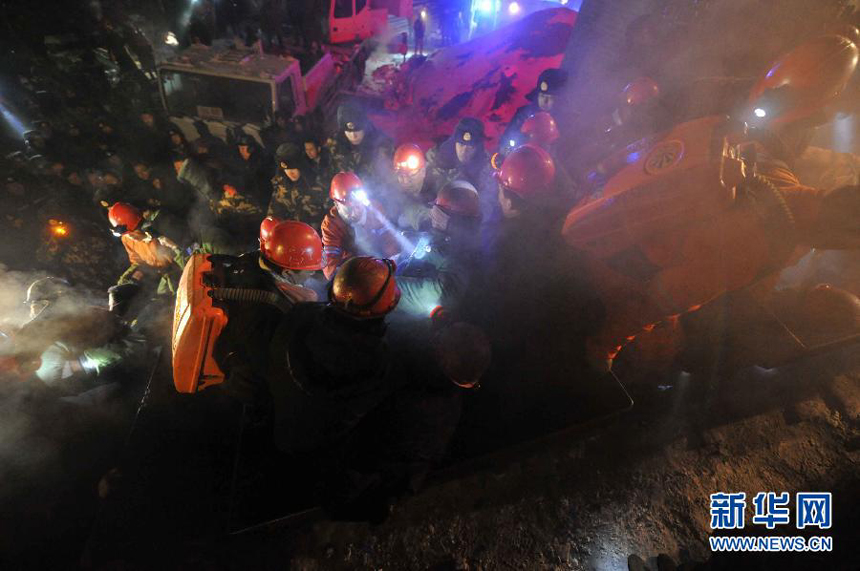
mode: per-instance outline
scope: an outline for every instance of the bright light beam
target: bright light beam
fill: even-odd
[[[382,225],[384,229],[388,232],[397,240],[398,244],[401,248],[401,252],[413,252],[417,245],[411,242],[389,221],[387,217],[374,207],[370,201],[368,200],[365,206],[372,213],[373,213]],[[352,193],[355,198],[359,191],[360,192],[364,192],[363,190],[360,190]],[[366,191],[365,194],[365,198],[367,198]]]
[[[16,133],[19,137],[23,138],[23,135],[26,130],[22,122],[2,103],[0,103],[0,112],[7,123]]]

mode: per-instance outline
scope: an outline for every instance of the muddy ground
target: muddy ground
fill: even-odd
[[[211,566],[299,569],[470,569],[627,569],[629,554],[639,554],[656,568],[655,556],[664,552],[680,562],[701,562],[710,559],[709,569],[857,569],[860,557],[860,355],[856,347],[775,371],[751,370],[727,380],[674,374],[658,379],[628,374],[628,387],[637,402],[633,410],[599,428],[543,445],[511,462],[501,463],[460,478],[435,484],[420,495],[401,503],[385,523],[377,526],[318,521],[248,533],[216,545],[194,546],[192,559]],[[749,497],[760,491],[832,491],[834,495],[834,554],[711,556],[706,542],[709,534],[709,494],[720,491],[745,491]],[[797,536],[792,526],[781,533]]]

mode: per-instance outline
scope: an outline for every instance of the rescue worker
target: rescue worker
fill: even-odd
[[[511,133],[508,140],[500,140],[498,153],[492,159],[494,168],[499,168],[502,159],[515,149],[523,144],[530,143],[540,146],[555,155],[555,144],[560,136],[557,124],[550,113],[543,111],[539,111],[527,117],[522,123],[518,132]]]
[[[304,286],[312,275],[322,267],[322,242],[314,229],[305,223],[293,220],[281,221],[268,217],[260,225],[260,251],[244,254],[238,257],[219,257],[216,262],[226,268],[223,287],[238,291],[254,291],[271,294],[254,299],[241,295],[221,300],[226,306],[228,322],[215,347],[215,358],[224,372],[226,387],[234,394],[255,402],[266,389],[260,381],[266,377],[265,369],[259,369],[269,360],[259,352],[268,350],[266,343],[259,343],[260,339],[268,339],[282,314],[290,310],[295,303],[317,301],[317,292]]]
[[[427,161],[432,177],[441,183],[457,180],[466,180],[480,190],[483,185],[484,179],[489,176],[490,162],[484,146],[486,140],[483,123],[479,119],[466,117],[460,120],[456,126],[453,135],[440,145],[427,153]]]
[[[328,209],[330,201],[328,195],[315,177],[306,176],[306,163],[301,149],[295,143],[285,143],[277,148],[276,157],[279,167],[278,173],[272,180],[273,191],[267,214],[276,218],[298,220],[319,228]]]
[[[329,288],[327,304],[288,303],[285,311],[279,311],[269,305],[282,306],[281,302],[261,303],[262,296],[235,296],[225,301],[229,320],[216,341],[214,356],[224,374],[224,389],[245,400],[252,398],[272,411],[274,444],[281,450],[293,454],[301,454],[332,446],[345,437],[359,421],[395,388],[389,377],[390,362],[385,337],[385,316],[397,306],[399,295],[393,261],[359,257],[344,263]],[[265,239],[260,259],[287,271],[305,271],[319,268],[322,262],[319,239],[308,225],[294,221],[279,222]],[[236,291],[267,287],[265,274],[236,258],[227,261],[226,285]],[[282,237],[293,245],[285,243],[272,247]]]
[[[475,326],[462,322],[451,323],[434,319],[434,327],[429,337],[404,339],[403,346],[392,344],[392,353],[395,357],[393,375],[410,380],[361,423],[345,448],[347,454],[338,471],[340,476],[328,490],[330,510],[335,517],[380,523],[389,515],[394,504],[401,498],[419,492],[430,470],[442,459],[459,423],[465,401],[480,385],[480,381],[490,364],[491,350],[488,338]]]
[[[367,116],[365,110],[356,102],[342,103],[338,108],[337,115],[338,134],[328,142],[328,147],[332,158],[333,170],[337,172],[353,172],[369,184],[388,180],[393,150],[393,143],[374,126]]]
[[[597,192],[614,173],[618,166],[624,164],[628,153],[627,146],[647,136],[655,133],[666,127],[659,105],[660,89],[657,83],[647,77],[640,77],[627,84],[622,91],[617,104],[609,117],[604,117],[593,129],[595,134],[572,152],[574,159],[572,169],[591,195]]]
[[[428,229],[430,224],[430,212],[432,203],[436,196],[437,188],[435,180],[427,173],[427,164],[424,153],[416,144],[404,143],[397,148],[394,154],[394,162],[393,166],[397,183],[393,191],[386,194],[386,207],[396,225],[400,228],[416,231]]]
[[[187,306],[197,298],[193,292],[202,287],[209,288],[204,298],[219,314],[227,316],[219,333],[214,328],[212,336],[203,343],[196,336],[198,330],[187,320],[174,319],[174,384],[179,392],[194,393],[211,384],[221,384],[229,394],[250,405],[260,404],[265,394],[265,369],[258,369],[269,360],[265,355],[267,340],[282,314],[289,312],[296,303],[317,301],[317,292],[308,286],[314,273],[322,268],[322,243],[316,231],[307,224],[292,220],[282,221],[267,216],[259,226],[259,249],[236,256],[195,254],[186,265],[180,286],[186,293],[177,297],[176,316],[192,311],[208,311]],[[204,387],[200,386],[200,370],[218,366],[223,373],[218,380],[211,374]],[[202,282],[196,272],[208,267],[211,277]],[[203,355],[200,347],[206,347]]]
[[[607,124],[602,127],[601,137],[608,153],[623,148],[633,142],[662,129],[665,123],[660,115],[660,87],[654,80],[648,77],[639,77],[626,85],[622,91],[619,101]]]
[[[398,268],[398,281],[402,294],[396,314],[402,314],[411,318],[426,319],[439,305],[450,311],[457,311],[470,282],[470,268],[474,267],[480,215],[478,191],[468,181],[452,181],[439,191],[429,215],[432,227],[429,235],[417,235],[415,248]]]
[[[562,161],[558,161],[558,150],[557,145],[560,135],[557,125],[552,115],[547,112],[541,111],[530,116],[524,121],[520,131],[525,142],[533,146],[537,146],[547,151],[553,159],[556,169],[557,186],[564,192],[577,199],[581,198],[577,186],[569,174]],[[511,148],[505,156],[515,149]]]
[[[306,170],[308,176],[313,178],[317,184],[324,188],[330,183],[330,180],[334,173],[332,169],[332,161],[329,149],[322,146],[317,135],[308,131],[299,135],[303,146],[304,154],[307,164]]]
[[[262,210],[268,204],[271,194],[271,187],[270,183],[272,176],[271,159],[259,145],[252,136],[243,132],[237,136],[235,143],[235,151],[232,157],[231,167],[240,180],[239,184],[232,185],[241,188],[254,205]]]
[[[539,146],[552,154],[555,144],[559,138],[560,134],[556,123],[552,115],[547,112],[542,111],[531,115],[524,121],[520,130],[521,134],[528,138],[526,142]]]
[[[324,249],[324,262],[323,273],[328,280],[333,276],[337,267],[349,258],[360,255],[377,253],[390,256],[400,251],[393,233],[393,228],[381,210],[381,205],[371,200],[360,178],[351,172],[341,172],[333,177],[330,189],[330,197],[335,203],[322,222],[322,238]]]
[[[811,40],[788,53],[766,73],[750,94],[749,115],[768,121],[773,138],[764,133],[754,134],[757,175],[743,177],[737,182],[736,201],[717,216],[712,213],[698,225],[687,223],[670,231],[668,219],[636,243],[641,272],[627,276],[607,258],[611,252],[589,255],[590,272],[604,300],[606,319],[599,332],[590,338],[588,347],[591,365],[600,371],[610,368],[615,355],[630,339],[670,316],[690,312],[726,293],[775,279],[775,273],[797,258],[797,248],[852,249],[860,246],[857,219],[860,214],[860,188],[851,185],[824,192],[800,184],[785,162],[808,135],[804,131],[821,118],[823,106],[838,97],[857,65],[858,47],[841,36],[825,36]],[[589,204],[570,212],[564,230],[568,242],[582,248],[590,248],[583,240],[588,232],[587,212],[597,212],[599,207]],[[677,135],[670,133],[666,137],[683,137],[687,130],[713,129],[707,118],[676,127]],[[675,144],[672,140],[657,142],[642,160]],[[657,212],[661,194],[655,185],[649,210]],[[690,181],[698,188],[707,188],[708,179]],[[604,203],[624,204],[613,196],[603,198]],[[723,263],[712,264],[716,255]],[[686,205],[674,204],[675,209]]]
[[[504,150],[505,145],[509,145],[511,139],[517,141],[517,147],[521,142],[518,135],[525,120],[530,116],[541,111],[551,113],[555,107],[558,97],[567,84],[568,75],[566,71],[554,68],[550,68],[540,72],[535,89],[525,97],[531,102],[521,107],[517,110],[500,138],[500,152]]]
[[[846,36],[823,36],[805,43],[780,58],[751,90],[745,115],[752,127],[748,132],[753,141],[746,152],[759,174],[795,200],[798,188],[815,188],[819,195],[857,185],[857,172],[846,159],[853,156],[809,146],[814,128],[832,118],[841,107],[851,82],[856,42],[849,42]],[[749,329],[730,326],[770,318],[748,315],[752,308],[765,307],[785,323],[797,322],[796,315],[805,313],[805,292],[824,282],[859,292],[860,254],[857,249],[813,249],[798,247],[784,263],[787,268],[778,276],[771,274],[738,291],[728,293],[719,303],[709,304],[681,320],[685,337],[691,340],[684,352],[705,363],[712,363],[713,355],[703,355],[709,342],[719,336],[733,341],[737,354],[765,354],[768,348],[760,346],[758,337],[748,334]],[[823,324],[828,320],[821,320],[813,336],[818,339],[835,338],[845,334]],[[731,314],[724,331],[720,329],[718,312]],[[817,291],[817,295],[826,296],[836,292],[838,288]],[[731,358],[721,358],[724,365],[732,366]],[[807,71],[812,63],[815,74]],[[806,332],[797,336],[809,339]],[[809,167],[816,161],[820,168]]]
[[[550,217],[544,222],[551,225],[554,219],[559,219],[558,209],[571,202],[570,190],[560,183],[555,162],[547,151],[538,146],[527,144],[518,148],[506,158],[497,174],[498,188],[498,198],[504,218],[511,219],[523,216],[534,218],[537,211],[542,210]]]
[[[117,284],[157,279],[156,290],[158,294],[170,294],[174,292],[178,272],[184,264],[184,253],[178,244],[171,238],[156,231],[151,219],[146,221],[142,212],[131,204],[119,202],[108,208],[108,218],[113,228],[114,235],[120,238],[127,252],[130,265],[118,280]],[[157,217],[167,220],[159,214]]]
[[[100,376],[104,382],[104,374],[125,360],[142,354],[145,350],[142,338],[131,333],[118,317],[108,311],[89,305],[83,297],[76,294],[70,283],[60,278],[46,277],[30,283],[25,302],[30,307],[30,320],[14,335],[12,350],[15,358],[24,370],[31,370],[40,381],[67,394],[76,394],[91,388]]]
[[[125,200],[141,208],[154,207],[164,208],[179,216],[184,216],[193,201],[193,196],[183,186],[176,184],[175,178],[152,167],[143,160],[138,160],[132,163],[133,171],[135,176],[134,183],[129,185],[131,189]]]
[[[584,342],[584,331],[594,319],[592,297],[575,253],[559,239],[564,214],[571,199],[557,187],[555,163],[544,149],[525,144],[507,157],[498,173],[498,199],[503,217],[489,244],[484,244],[485,262],[477,285],[470,294],[479,296],[477,300],[464,304],[469,312],[465,316],[482,327],[492,336],[502,369],[552,379],[558,375],[546,363],[570,362]]]
[[[390,376],[390,356],[385,336],[386,327],[385,318],[398,305],[400,293],[395,276],[396,267],[393,261],[356,256],[340,267],[330,286],[327,304],[300,304],[281,319],[269,342],[262,347],[269,355],[269,370],[277,372],[268,376],[268,384],[274,408],[274,442],[281,451],[295,454],[328,449],[342,441],[368,413],[393,392],[398,384]],[[320,499],[330,506],[338,500],[326,494]],[[323,471],[321,478],[331,477],[331,472]]]
[[[317,301],[317,293],[306,286],[315,272],[322,269],[322,242],[317,232],[309,224],[292,220],[278,220],[268,216],[261,224],[260,243],[260,267],[268,272],[273,278],[278,291],[294,303],[313,301]]]

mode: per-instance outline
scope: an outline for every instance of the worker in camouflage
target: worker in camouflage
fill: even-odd
[[[355,102],[348,102],[340,105],[337,112],[338,132],[327,144],[332,160],[333,172],[353,172],[371,187],[377,183],[390,181],[392,177],[391,167],[393,154],[393,142],[373,125],[363,108]]]
[[[273,190],[267,213],[270,216],[283,220],[289,219],[296,220],[309,224],[319,231],[321,223],[331,205],[328,194],[315,177],[307,176],[308,166],[302,149],[294,143],[288,142],[279,146],[276,153],[276,159],[278,163],[278,172],[272,180]]]

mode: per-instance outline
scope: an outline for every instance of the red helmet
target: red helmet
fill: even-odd
[[[319,270],[323,268],[322,255],[322,242],[316,230],[309,225],[295,220],[285,220],[277,223],[271,230],[267,238],[261,241],[261,253],[266,260],[281,268],[291,270]]]
[[[551,190],[555,175],[555,164],[548,152],[538,146],[527,144],[516,149],[506,157],[497,175],[500,184],[507,190],[512,192],[521,198],[526,199],[547,193]]]
[[[339,172],[333,177],[330,188],[330,198],[336,202],[344,203],[348,201],[352,193],[363,188],[363,183],[357,175],[351,172]]]
[[[396,265],[392,260],[367,257],[355,257],[346,261],[338,270],[332,282],[329,293],[329,303],[357,319],[365,319],[381,317],[394,310],[400,299],[401,293],[395,278]]]
[[[659,96],[659,86],[655,81],[647,77],[640,77],[627,84],[623,90],[622,95],[624,104],[630,107],[636,107],[647,103],[653,100]]]
[[[521,128],[521,133],[527,136],[532,143],[542,146],[552,145],[560,136],[555,119],[548,112],[538,112],[528,117],[523,124]]]
[[[394,171],[408,171],[415,172],[426,166],[426,161],[424,153],[418,145],[411,143],[406,143],[399,146],[396,150],[393,157]]]
[[[478,193],[474,186],[469,182],[461,180],[456,180],[447,184],[439,191],[435,200],[435,205],[448,215],[456,215],[466,217],[477,218],[480,214],[480,207]]]
[[[754,86],[749,97],[749,103],[757,118],[765,120],[771,126],[779,126],[812,116],[838,97],[850,79],[858,63],[858,47],[848,38],[838,35],[829,35],[816,38],[801,45],[781,57]]]
[[[261,248],[263,244],[269,237],[271,233],[274,228],[280,221],[280,220],[271,216],[267,216],[260,224],[259,241]]]
[[[125,231],[131,232],[137,229],[143,217],[139,209],[130,204],[122,202],[117,202],[108,209],[108,217],[112,226],[116,228],[125,227]]]

